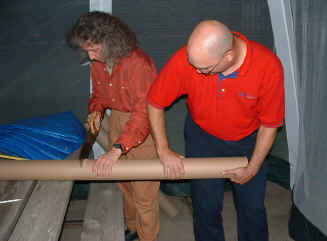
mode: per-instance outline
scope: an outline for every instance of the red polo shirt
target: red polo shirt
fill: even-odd
[[[182,48],[173,56],[162,70],[150,89],[148,96],[148,102],[157,108],[165,108],[172,104],[173,101],[182,95],[187,95],[187,102],[192,117],[197,124],[205,131],[221,139],[235,141],[242,139],[250,134],[262,125],[268,127],[278,127],[283,124],[285,99],[284,96],[284,82],[283,69],[280,60],[272,51],[260,44],[254,41],[247,40],[246,37],[238,33],[233,33],[237,36],[246,41],[247,49],[246,57],[240,68],[235,72],[228,76],[218,75],[209,75],[199,74],[193,66],[188,62],[186,46]]]

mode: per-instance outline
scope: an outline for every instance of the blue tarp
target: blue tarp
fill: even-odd
[[[83,126],[72,112],[63,112],[36,118],[28,119],[5,125],[0,125],[0,152],[10,155],[22,157],[33,160],[52,159],[64,159],[70,154],[79,148],[81,144],[85,142],[86,134],[85,128]]]

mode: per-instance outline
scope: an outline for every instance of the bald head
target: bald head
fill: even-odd
[[[217,58],[223,56],[224,53],[232,48],[233,44],[233,35],[229,28],[225,25],[215,20],[206,20],[197,25],[189,38],[187,49],[189,57],[192,59],[204,57],[211,58]]]

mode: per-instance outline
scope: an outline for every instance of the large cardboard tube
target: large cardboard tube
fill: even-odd
[[[105,132],[109,133],[110,130],[109,125],[109,115],[108,117],[107,113],[105,113],[103,119],[101,123],[101,129],[104,129]]]
[[[164,211],[165,211],[167,215],[171,218],[173,218],[177,216],[179,212],[179,210],[175,206],[166,196],[166,195],[159,190],[158,195],[158,199],[160,208]]]
[[[98,135],[96,140],[100,145],[106,152],[109,151],[109,134],[102,128],[101,128]]]
[[[109,133],[106,128],[108,128],[108,126],[105,127],[105,125],[101,125],[101,127],[97,137],[96,140],[100,145],[106,152],[109,151]],[[84,123],[84,127],[86,128],[87,131],[89,129],[88,124],[89,123]],[[108,117],[105,113],[106,118],[108,118]],[[108,120],[105,121],[108,122]]]
[[[86,159],[81,161],[79,160],[0,160],[0,180],[158,180],[167,179],[163,174],[163,167],[158,159],[150,160],[119,160],[113,167],[111,176],[97,176],[91,172],[94,160]],[[185,158],[184,161],[185,175],[180,179],[214,178],[223,178],[222,171],[239,167],[245,167],[248,162],[246,157],[231,157],[227,158]]]

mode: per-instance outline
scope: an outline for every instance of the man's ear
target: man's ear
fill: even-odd
[[[229,50],[224,53],[224,57],[230,62],[233,60],[234,56],[234,52],[231,50]]]

